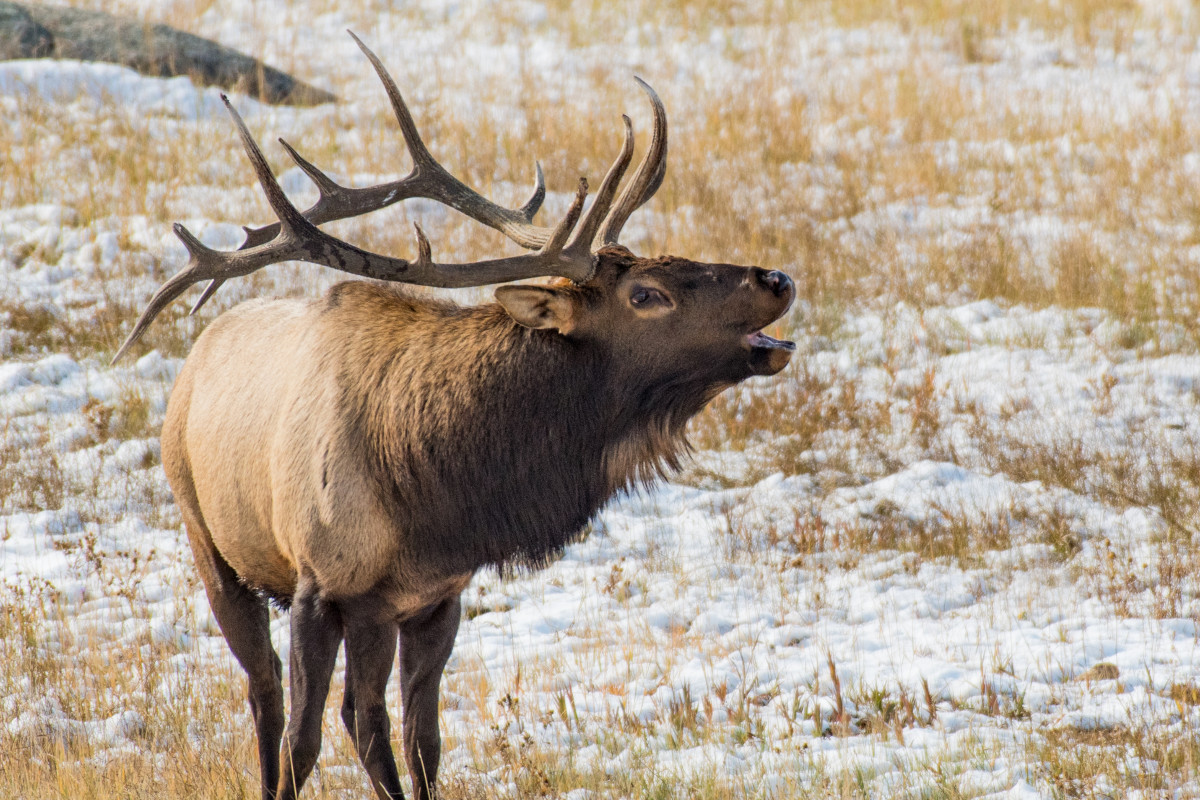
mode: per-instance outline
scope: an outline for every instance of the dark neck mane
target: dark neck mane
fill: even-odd
[[[467,308],[446,307],[435,324],[410,325],[405,332],[410,342],[373,366],[378,372],[363,384],[378,388],[363,397],[362,421],[374,446],[385,503],[389,500],[416,564],[440,563],[448,573],[490,566],[542,564],[579,537],[605,501],[634,482],[650,483],[676,469],[687,446],[683,433],[687,421],[707,400],[685,385],[640,386],[621,374],[603,353],[553,333],[520,328],[496,305]]]

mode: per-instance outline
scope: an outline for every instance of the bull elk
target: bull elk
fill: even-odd
[[[384,85],[415,166],[407,178],[367,188],[343,188],[284,143],[288,153],[321,190],[318,202],[303,214],[288,201],[236,110],[225,100],[262,188],[280,222],[251,231],[238,251],[211,251],[179,224],[174,229],[191,255],[186,266],[158,290],[115,358],[123,356],[165,306],[198,281],[210,280],[197,308],[226,280],[284,260],[303,260],[376,280],[339,283],[317,300],[250,300],[221,315],[200,335],[176,381],[162,430],[162,457],[214,615],[248,678],[248,700],[256,728],[263,798],[293,799],[314,767],[320,746],[321,720],[338,648],[344,642],[347,670],[341,716],[379,798],[403,798],[384,695],[399,644],[405,755],[416,798],[434,797],[441,745],[437,717],[439,684],[460,624],[460,595],[478,569],[503,565],[538,566],[573,541],[608,499],[636,481],[651,481],[679,466],[686,422],[720,392],[752,376],[774,375],[786,366],[795,347],[761,332],[787,310],[795,296],[792,281],[783,272],[672,257],[640,258],[617,243],[629,214],[652,197],[664,177],[667,142],[666,112],[654,91],[639,79],[653,106],[653,140],[631,180],[616,194],[633,152],[632,126],[626,116],[623,146],[585,214],[583,179],[567,214],[551,229],[531,223],[545,194],[540,168],[533,197],[517,210],[498,206],[462,184],[430,156],[394,83],[377,57],[355,37]],[[437,200],[499,231],[533,253],[460,264],[436,263],[419,225],[415,260],[369,253],[324,233],[316,226],[418,196]],[[541,276],[559,278],[548,285],[506,285],[495,289],[495,302],[468,308],[384,285],[385,281],[451,288],[500,283]],[[268,602],[290,607],[290,718],[285,725],[281,665],[269,638]]]

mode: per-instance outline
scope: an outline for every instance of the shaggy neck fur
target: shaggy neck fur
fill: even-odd
[[[630,375],[600,350],[547,331],[522,329],[496,305],[465,308],[411,303],[398,293],[392,297],[404,324],[396,329],[406,342],[347,360],[363,373],[347,378],[343,385],[361,387],[355,415],[371,448],[383,501],[395,510],[405,558],[425,569],[438,566],[447,575],[473,571],[485,566],[542,564],[579,536],[590,519],[613,494],[635,481],[650,481],[676,467],[685,450],[684,425],[715,392],[670,376]]]

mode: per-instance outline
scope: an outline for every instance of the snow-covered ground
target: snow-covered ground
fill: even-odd
[[[541,573],[479,576],[465,598],[468,611],[443,686],[444,775],[471,774],[498,795],[528,790],[530,763],[558,763],[578,776],[608,775],[618,787],[640,772],[685,788],[715,781],[736,796],[793,797],[815,785],[857,785],[862,796],[1070,796],[1073,777],[1048,763],[1037,742],[1125,742],[1117,768],[1149,777],[1122,784],[1146,796],[1200,797],[1197,766],[1156,762],[1168,750],[1194,760],[1200,721],[1200,523],[1179,513],[1195,508],[1200,459],[1200,354],[1165,321],[1153,321],[1155,347],[1106,310],[952,298],[927,308],[873,301],[847,305],[835,326],[816,322],[822,310],[801,301],[793,321],[800,352],[786,375],[749,386],[725,412],[767,396],[785,413],[827,413],[828,430],[808,437],[789,419],[736,442],[709,442],[680,480],[615,500],[597,519],[591,536]],[[71,695],[87,686],[105,701],[86,703],[29,675],[3,671],[0,734],[82,740],[99,761],[147,748],[145,704],[171,702],[178,682],[235,669],[206,605],[158,460],[156,433],[181,358],[143,349],[113,368],[110,349],[28,347],[31,313],[52,326],[87,326],[121,298],[132,310],[184,259],[168,225],[146,212],[81,215],[49,187],[40,203],[0,206],[0,607],[9,608],[0,659],[85,652]],[[765,67],[753,54],[764,43],[787,51],[776,93],[803,93],[817,81],[854,85],[920,53],[939,74],[972,75],[1035,117],[1068,102],[1102,127],[1169,109],[1188,131],[1200,126],[1200,52],[1194,39],[1137,29],[1123,51],[1083,58],[1064,41],[1023,25],[983,43],[984,63],[964,63],[937,31],[802,26],[787,32],[712,25],[703,39],[632,22],[618,52],[548,26],[558,19],[537,3],[346,11],[314,3],[213,4],[194,28],[340,93],[337,108],[275,109],[235,96],[254,129],[296,141],[306,129],[331,130],[332,150],[375,147],[393,133],[355,132],[352,121],[385,123],[380,89],[343,29],[352,26],[383,54],[421,117],[422,102],[526,125],[518,92],[472,91],[519,75],[554,104],[585,96],[593,82],[646,74],[667,96],[676,141],[705,132],[688,92],[732,90]],[[905,144],[852,118],[815,131],[812,154],[793,168],[809,182],[803,207],[779,208],[749,180],[732,207],[807,218],[865,249],[881,235],[919,237],[968,235],[982,225],[1009,225],[1034,267],[1065,238],[1065,215],[1051,197],[1038,210],[1002,211],[980,196],[872,203],[850,221],[828,211],[829,195],[818,185],[821,159]],[[229,135],[217,91],[102,64],[0,62],[0,103],[8,125],[23,126],[36,105],[79,120],[132,119],[162,134]],[[262,221],[248,170],[233,149],[219,150],[209,181],[177,187],[171,174],[152,177],[145,190],[212,245],[239,244],[237,220]],[[166,678],[123,696],[103,684],[94,654],[133,649],[161,659]],[[289,266],[224,294],[317,290],[336,278]],[[1192,223],[1147,200],[1145,226],[1165,247],[1189,236]],[[997,130],[991,151],[1014,169],[1038,156]],[[76,196],[94,176],[56,160],[44,172]],[[635,248],[672,220],[651,206],[630,223]],[[518,197],[527,163],[498,164],[496,191]],[[438,255],[462,246],[452,230],[471,226],[415,203],[446,226]],[[956,168],[975,145],[949,140],[938,158]],[[343,770],[334,732],[326,739],[325,773]],[[366,780],[348,760],[346,796],[364,796]],[[313,193],[294,168],[282,182],[302,202]],[[240,711],[217,736],[249,733],[249,712]],[[354,184],[398,176],[384,158]],[[1193,182],[1200,152],[1190,145],[1179,166]],[[16,637],[15,616],[46,624]],[[275,620],[276,646],[287,649],[286,617]],[[162,319],[188,337],[200,324]],[[9,157],[37,158],[50,141]],[[54,610],[13,616],[16,604]],[[283,29],[258,22],[277,12]],[[1139,738],[1168,744],[1140,751]]]

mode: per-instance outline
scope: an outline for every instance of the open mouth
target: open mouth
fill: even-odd
[[[774,338],[760,331],[756,331],[747,335],[744,339],[749,350],[749,367],[753,375],[767,376],[776,374],[785,368],[789,362],[796,347],[793,342]]]
[[[761,331],[758,331],[747,335],[747,342],[751,348],[772,350],[779,349],[789,351],[794,351],[796,346],[794,342],[790,341],[777,339],[766,334]]]

